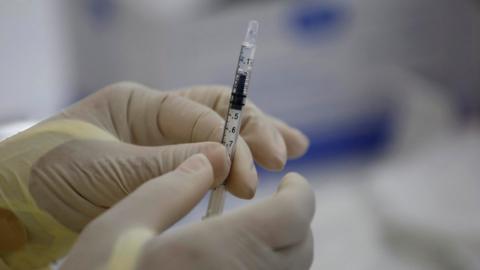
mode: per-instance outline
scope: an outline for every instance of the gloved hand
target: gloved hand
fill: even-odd
[[[45,209],[66,226],[78,231],[92,219],[149,179],[171,171],[192,154],[202,152],[209,158],[217,173],[223,174],[230,169],[229,160],[223,147],[219,143],[223,134],[224,122],[223,117],[228,107],[230,89],[221,87],[203,87],[175,92],[163,92],[153,91],[139,84],[123,83],[111,86],[73,106],[47,122],[68,119],[78,119],[92,124],[113,135],[119,141],[74,140],[57,147],[41,158],[33,168],[29,186],[33,196],[40,207]],[[244,121],[226,188],[237,197],[250,198],[254,195],[257,183],[257,176],[253,161],[254,159],[267,169],[278,170],[284,166],[288,153],[291,157],[301,155],[306,149],[308,142],[301,133],[276,120],[267,117],[250,102],[245,107]],[[216,175],[213,187],[226,180]]]
[[[88,225],[69,254],[61,269],[67,270],[84,269],[124,270],[139,269],[172,269],[177,270],[196,269],[200,270],[247,269],[251,270],[264,269],[308,269],[312,262],[313,246],[310,224],[315,209],[314,194],[307,182],[300,175],[292,173],[285,176],[274,196],[257,203],[225,214],[169,231],[163,232],[165,230],[193,208],[202,198],[214,182],[214,170],[206,157],[202,153],[193,156],[183,163],[174,171],[146,182],[130,195]]]
[[[222,87],[199,87],[177,91],[164,92],[156,91],[135,83],[119,83],[107,87],[68,108],[60,114],[0,143],[0,207],[12,211],[25,227],[29,238],[27,247],[18,252],[3,253],[2,258],[15,269],[29,269],[61,256],[76,236],[72,231],[78,232],[90,221],[106,210],[146,181],[169,172],[194,153],[204,153],[210,161],[215,171],[213,187],[221,183],[228,171],[227,188],[232,194],[242,198],[252,198],[258,181],[253,159],[266,169],[277,170],[282,168],[288,157],[296,157],[304,154],[309,142],[302,133],[277,120],[265,115],[251,103],[247,102],[241,131],[232,165],[220,143],[223,130],[223,117],[227,108],[230,89]],[[8,232],[23,232],[17,229]]]

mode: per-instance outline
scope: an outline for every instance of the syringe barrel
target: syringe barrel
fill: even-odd
[[[224,131],[222,139],[222,144],[226,147],[229,157],[233,160],[237,139],[240,132],[242,111],[246,101],[250,79],[250,75],[253,65],[256,43],[256,39],[258,31],[258,22],[254,21],[250,21],[245,38],[241,46],[239,58],[236,70],[234,82],[232,89],[230,101],[225,123]],[[207,212],[205,218],[211,217],[216,215],[220,215],[223,211],[225,198],[225,192],[226,188],[224,184],[212,189],[209,200]]]

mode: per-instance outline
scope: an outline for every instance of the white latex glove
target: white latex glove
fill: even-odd
[[[173,269],[177,270],[188,269],[210,270],[221,269],[253,269],[308,269],[312,261],[313,246],[310,225],[315,209],[314,194],[309,185],[300,175],[292,173],[285,176],[275,195],[260,202],[229,213],[171,231],[162,232],[187,213],[200,201],[214,181],[214,171],[207,158],[201,154],[197,154],[186,161],[174,171],[146,182],[130,195],[88,225],[79,237],[78,241],[62,266],[62,269]]]
[[[284,166],[288,155],[295,157],[304,153],[308,145],[308,140],[298,131],[278,121],[266,116],[251,103],[247,103],[241,133],[237,146],[232,168],[223,146],[219,144],[223,133],[224,123],[223,117],[228,106],[229,89],[222,87],[199,87],[177,92],[167,92],[153,91],[142,85],[133,83],[122,83],[112,85],[81,101],[47,122],[68,119],[76,119],[90,123],[114,135],[120,141],[84,140],[72,140],[55,148],[39,160],[34,167],[29,185],[33,196],[40,207],[46,210],[62,223],[68,227],[78,231],[92,219],[149,179],[171,171],[192,154],[202,152],[209,158],[217,173],[223,175],[230,170],[226,188],[236,196],[243,198],[252,198],[255,192],[257,183],[257,175],[253,161],[254,159],[267,169],[278,170]],[[213,187],[218,185],[226,179],[216,175]]]
[[[179,91],[155,91],[137,83],[119,83],[107,87],[68,108],[61,113],[21,133],[0,142],[0,258],[13,269],[29,269],[43,267],[55,259],[63,256],[75,239],[76,235],[86,224],[150,179],[170,172],[186,159],[196,153],[204,153],[212,164],[215,174],[211,187],[219,185],[229,175],[226,184],[231,193],[242,198],[251,198],[255,194],[257,179],[254,160],[267,169],[278,170],[282,168],[288,156],[295,157],[304,153],[308,145],[308,139],[298,131],[279,121],[265,115],[252,104],[247,101],[244,119],[232,165],[225,149],[220,143],[224,125],[223,117],[227,107],[229,89],[224,87],[200,87]]]

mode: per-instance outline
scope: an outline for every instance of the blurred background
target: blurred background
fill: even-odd
[[[0,0],[0,139],[13,134],[113,82],[131,79],[164,91],[198,84],[231,84],[240,44],[249,19],[257,19],[261,25],[249,98],[265,111],[304,131],[311,139],[311,147],[306,156],[287,165],[287,170],[295,170],[305,174],[317,190],[317,213],[312,227],[316,241],[314,269],[480,269],[480,171],[476,168],[480,157],[480,0],[304,0],[289,1],[189,0],[150,0],[128,1],[98,0],[64,1],[57,0],[17,1]],[[261,198],[273,192],[281,175],[261,171],[262,180],[257,197]],[[182,222],[198,221],[206,207],[205,202]],[[229,198],[228,207],[234,208],[247,202]]]

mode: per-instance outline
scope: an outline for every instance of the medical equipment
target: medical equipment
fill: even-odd
[[[258,31],[258,21],[250,21],[244,41],[242,43],[233,85],[231,95],[229,106],[226,118],[222,140],[222,144],[226,147],[230,159],[233,160],[236,143],[241,126],[241,121],[242,109],[245,104],[247,95],[251,72],[253,65],[254,56],[256,45],[256,39]],[[211,192],[208,205],[207,212],[204,218],[208,218],[212,216],[219,215],[223,212],[225,197],[225,185],[224,183],[210,191]]]

